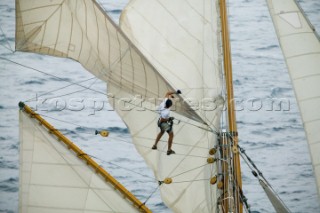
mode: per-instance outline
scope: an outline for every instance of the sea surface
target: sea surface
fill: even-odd
[[[70,82],[75,82],[105,93],[106,85],[86,71],[77,63],[70,60],[28,53],[14,52],[15,22],[15,6],[13,0],[0,0],[0,144],[0,213],[18,213],[19,154],[18,102],[23,101],[33,107],[37,107],[37,112],[43,115],[56,127],[62,131],[86,152],[92,156],[142,201],[146,201],[152,211],[158,213],[171,213],[161,201],[159,191],[149,198],[157,186],[152,177],[152,173],[132,145],[127,128],[107,103],[105,96],[75,85],[70,86]],[[237,117],[240,143],[293,213],[315,213],[320,211],[315,182],[304,132],[291,84],[266,4],[265,0],[229,0],[230,27],[234,75],[234,87],[236,99],[240,100],[237,106]],[[243,189],[253,212],[267,213],[275,212],[259,184],[246,165],[242,161]],[[307,15],[317,30],[320,31],[320,0],[305,0],[300,2]],[[116,22],[127,0],[104,0],[100,2]],[[281,108],[270,109],[270,97],[286,100]],[[108,129],[111,133],[107,139],[93,135],[96,129]],[[84,100],[84,109],[80,110],[71,101]],[[64,89],[52,92],[63,87]]]

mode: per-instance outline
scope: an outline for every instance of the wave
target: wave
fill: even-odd
[[[280,47],[277,45],[270,45],[268,46],[263,47],[254,49],[257,51],[268,51],[275,48],[277,49]]]
[[[2,158],[4,157],[0,157],[0,169],[9,169],[18,170],[18,166],[17,162],[7,161]]]
[[[17,186],[18,186],[18,182],[19,182],[18,178],[10,178],[6,180],[0,182],[0,191],[11,192],[18,192],[18,190],[19,190]]]
[[[34,84],[39,85],[43,85],[44,83],[44,81],[32,80],[28,81],[27,81],[22,84],[25,85],[36,85]]]

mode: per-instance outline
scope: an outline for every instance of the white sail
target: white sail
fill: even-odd
[[[215,98],[221,94],[221,82],[220,61],[222,57],[220,51],[221,45],[219,41],[220,36],[218,8],[218,1],[205,0],[200,2],[196,0],[189,1],[181,0],[174,1],[166,0],[162,1],[150,0],[137,0],[131,2],[124,10],[121,15],[120,24],[121,28],[134,43],[157,69],[161,75],[177,88],[182,89],[185,97],[192,98],[197,101],[205,101],[209,98]],[[208,124],[215,114],[212,110],[204,111],[198,110],[197,112]]]
[[[195,112],[215,131],[219,131],[220,112],[223,101],[221,97],[221,83],[219,57],[221,58],[219,50],[219,30],[218,26],[219,20],[215,1],[188,1],[180,0],[174,1],[136,0],[129,3],[122,13],[120,23],[121,28],[126,34],[156,68],[162,76],[177,88],[181,89],[184,97],[196,104],[197,108]],[[167,136],[163,136],[162,142],[156,151],[150,149],[159,130],[156,124],[159,116],[152,111],[134,108],[127,111],[121,110],[121,106],[114,103],[115,108],[128,126],[133,137],[133,141],[139,152],[153,170],[157,179],[161,181],[168,177],[172,179],[173,183],[167,185],[163,184],[160,186],[162,201],[175,212],[215,212],[217,208],[217,190],[215,185],[210,185],[210,179],[217,174],[216,166],[206,163],[209,156],[209,150],[215,146],[217,139],[215,134],[207,126],[194,122],[190,118],[176,114],[178,109],[172,114],[175,118],[182,121],[174,126],[174,141],[173,148],[178,154],[167,156]],[[118,97],[129,97],[126,92],[112,85],[108,85],[108,91]]]
[[[30,118],[30,114],[20,111],[20,159],[19,212],[24,213],[30,212],[35,213],[66,213],[85,212],[90,213],[113,212],[121,212],[125,213],[138,212],[142,211],[138,205],[133,205],[126,196],[115,189],[115,186],[109,182],[83,159],[69,147],[61,141],[55,135],[51,133],[34,118]]]
[[[172,178],[172,184],[161,184],[160,188],[163,201],[175,212],[195,212],[212,213],[218,209],[218,194],[216,184],[210,184],[211,178],[218,176],[216,163],[208,163],[207,159],[214,156],[209,154],[209,150],[217,145],[217,136],[223,99],[221,96],[220,53],[217,1],[206,0],[200,2],[196,0],[190,1],[163,1],[161,6],[158,1],[132,1],[122,15],[122,27],[126,34],[121,31],[101,9],[94,0],[69,0],[39,1],[17,0],[17,26],[16,49],[20,50],[71,58],[80,62],[86,69],[107,82],[110,102],[127,125],[137,149],[154,172],[156,177],[161,183],[167,178]],[[158,114],[155,109],[167,90],[182,89],[183,95],[176,97],[172,114],[176,119],[174,127],[174,141],[173,148],[178,154],[167,156],[167,136],[163,136],[157,150],[150,150],[159,131],[157,126]],[[168,28],[169,23],[174,27]]]
[[[61,57],[65,57],[73,59],[79,62],[89,71],[99,78],[134,95],[140,95],[143,99],[150,100],[155,100],[160,97],[168,90],[173,90],[173,88],[158,72],[126,37],[119,28],[94,0],[46,0],[42,1],[16,0],[16,50],[33,52]],[[177,108],[179,113],[187,116],[195,120],[202,121],[199,117],[190,107],[187,102],[182,102]]]
[[[276,30],[279,40],[286,62],[290,75],[299,107],[306,135],[308,141],[311,158],[318,189],[318,193],[320,193],[320,133],[319,129],[320,123],[320,83],[320,44],[319,37],[303,13],[296,1],[292,0],[268,0],[268,5]]]

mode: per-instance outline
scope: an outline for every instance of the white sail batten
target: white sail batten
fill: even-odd
[[[207,163],[207,157],[215,157],[209,154],[209,150],[217,145],[217,137],[214,131],[219,131],[219,123],[223,100],[220,95],[221,91],[220,63],[221,55],[219,51],[219,24],[217,1],[200,1],[195,0],[189,1],[179,0],[175,1],[135,0],[128,4],[121,14],[120,25],[125,34],[155,67],[163,77],[169,81],[171,85],[182,90],[185,101],[190,101],[195,111],[212,129],[193,121],[186,116],[180,115],[177,108],[170,114],[182,122],[174,124],[174,137],[173,148],[177,154],[166,156],[168,136],[165,134],[158,146],[158,150],[150,150],[160,129],[156,125],[159,116],[149,111],[133,109],[125,111],[116,103],[112,104],[128,126],[133,137],[133,142],[139,152],[153,170],[157,179],[162,182],[166,178],[172,178],[172,184],[160,184],[161,197],[165,204],[175,212],[192,213],[192,212],[207,213],[216,212],[218,195],[216,185],[210,185],[210,179],[218,174],[215,163],[211,164]],[[108,91],[116,96],[121,97],[128,95],[126,91],[112,85],[108,85]],[[182,102],[177,97],[174,106]],[[159,97],[164,97],[164,93]]]
[[[296,1],[292,0],[284,0],[280,1],[274,0],[267,0],[269,8],[276,30],[277,35],[282,49],[292,82],[299,107],[306,135],[311,155],[312,163],[317,184],[318,193],[320,198],[320,133],[319,129],[320,123],[320,115],[319,111],[320,105],[320,44],[319,37],[307,19]]]
[[[109,182],[108,182],[91,167],[72,150],[49,131],[35,119],[30,117],[27,113],[20,111],[20,157],[19,212],[24,213],[29,212],[38,213],[68,213],[85,212],[89,213],[114,212],[124,213],[141,212],[141,209],[135,206]]]
[[[172,86],[158,72],[123,33],[119,28],[94,0],[46,0],[40,1],[20,0],[16,0],[16,50],[32,52],[61,57],[70,58],[79,62],[89,71],[99,78],[133,95],[129,97],[121,97],[121,99],[125,99],[137,96],[141,97],[144,101],[153,103],[168,90],[174,90]],[[200,117],[192,110],[188,102],[181,102],[177,107],[177,112],[190,118],[203,123]]]

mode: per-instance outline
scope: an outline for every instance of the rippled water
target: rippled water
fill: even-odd
[[[95,90],[105,92],[105,83],[95,79],[78,64],[69,60],[27,53],[11,53],[14,46],[14,28],[15,23],[14,0],[0,0],[0,24],[1,28],[0,47],[0,57],[8,60],[0,59],[0,193],[0,212],[18,212],[18,180],[19,159],[18,110],[17,103],[38,96],[38,102],[26,102],[32,106],[38,106],[38,113],[46,115],[47,119],[51,122],[106,168],[144,202],[156,187],[151,173],[130,143],[130,137],[126,128],[119,118],[104,101],[106,97],[74,85],[57,92],[41,96],[42,94],[70,84],[66,81],[78,82],[83,81],[82,85],[89,86]],[[320,212],[310,159],[302,125],[289,78],[266,5],[265,0],[230,0],[230,24],[233,60],[235,97],[239,100],[237,114],[240,142],[257,165],[291,210],[296,213],[315,212]],[[265,195],[258,183],[251,174],[248,168],[243,163],[243,189],[253,212],[274,212]],[[300,3],[314,25],[320,32],[320,2],[316,0],[305,0]],[[103,0],[103,6],[117,19],[126,1],[111,1]],[[158,192],[146,202],[154,212],[171,212],[162,204]],[[281,110],[274,109],[270,110],[269,98],[281,98],[288,101]],[[93,134],[94,130],[108,128],[112,133],[108,139],[98,137]],[[75,97],[85,100],[85,109],[80,111],[73,108],[72,101]],[[68,93],[72,94],[55,99],[60,107],[60,111],[51,107],[53,102],[45,101],[45,98],[61,96]],[[40,70],[64,78],[59,80],[52,76],[42,74],[32,69]],[[17,65],[7,60],[15,61],[25,66]],[[68,123],[58,121],[68,121]]]

